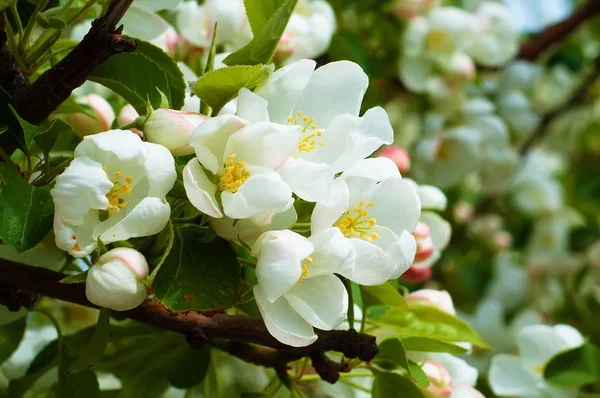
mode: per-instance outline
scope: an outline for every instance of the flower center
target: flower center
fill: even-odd
[[[108,206],[108,210],[117,213],[119,212],[121,208],[125,208],[128,203],[123,197],[128,195],[132,192],[132,188],[129,186],[133,181],[131,175],[126,175],[124,184],[120,181],[123,174],[121,171],[116,171],[114,179],[109,176],[109,181],[113,182],[113,186],[110,190],[106,195],[109,202]],[[108,175],[108,169],[105,167],[102,168]]]
[[[250,176],[249,172],[245,169],[244,161],[235,161],[236,154],[230,154],[228,157],[224,167],[224,172],[218,183],[218,188],[222,191],[228,191],[234,193],[239,189]]]
[[[374,201],[365,204],[363,200],[355,208],[348,208],[344,214],[332,225],[338,227],[346,238],[358,237],[370,242],[373,240],[378,238],[380,236],[375,232],[370,232],[372,228],[376,225],[376,218],[368,218],[368,212],[365,207],[371,207],[375,205]]]
[[[426,40],[427,46],[430,50],[437,51],[446,51],[444,50],[450,51],[452,46],[451,37],[445,31],[439,30],[431,30],[427,36]]]
[[[307,116],[303,116],[302,112],[298,110],[296,118],[288,117],[287,122],[289,124],[298,125],[302,126],[302,138],[297,150],[301,152],[309,152],[317,148],[317,145],[322,146],[325,144],[321,141],[315,141],[315,137],[321,137],[323,133],[314,122],[315,120],[314,118],[310,118]]]
[[[313,264],[313,259],[309,256],[304,259],[301,266],[302,272],[301,276],[300,277],[297,282],[297,284],[301,284],[304,277],[308,277],[309,275],[309,271],[308,266],[312,264]]]

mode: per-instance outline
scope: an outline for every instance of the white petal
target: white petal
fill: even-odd
[[[279,341],[290,346],[297,347],[302,347],[310,345],[316,341],[317,337],[311,325],[307,322],[298,314],[294,310],[288,303],[286,299],[283,297],[273,303],[268,301],[258,285],[253,289],[256,302],[269,333]]]
[[[319,275],[327,274],[338,273],[344,276],[351,276],[353,271],[356,258],[356,254],[350,240],[346,239],[337,227],[332,227],[320,231],[315,234],[310,236],[309,241],[314,245],[314,252],[310,255],[314,262],[308,266],[309,277],[315,277]]]
[[[135,0],[134,5],[137,9],[138,8],[145,10],[149,12],[156,12],[162,10],[168,10],[176,8],[181,2],[181,0]]]
[[[568,325],[560,324],[553,327],[554,332],[562,338],[566,345],[570,348],[574,348],[580,346],[586,341],[578,330]]]
[[[311,231],[314,235],[317,232],[330,227],[339,219],[349,206],[349,201],[350,195],[348,187],[346,183],[343,179],[339,178],[333,181],[331,191],[327,200],[325,203],[317,203],[311,216]]]
[[[352,275],[351,280],[361,285],[372,286],[380,285],[384,283],[396,273],[396,267],[394,259],[382,249],[374,244],[358,238],[349,239],[356,251],[356,264]]]
[[[190,146],[193,147],[200,163],[212,173],[217,174],[219,170],[223,170],[223,162],[226,145],[230,136],[248,124],[247,121],[236,116],[230,115],[223,115],[208,119],[202,123],[195,129],[190,138]]]
[[[417,93],[422,93],[425,91],[427,83],[433,75],[433,68],[431,62],[423,56],[412,57],[407,55],[401,57],[398,66],[398,73],[402,81],[408,89]]]
[[[572,348],[570,344],[561,337],[552,327],[545,325],[532,325],[521,330],[518,336],[518,348],[524,363],[531,368],[545,365],[550,358],[560,352]]]
[[[431,238],[436,249],[441,250],[445,248],[448,244],[451,236],[451,227],[450,223],[441,217],[437,213],[429,212],[421,212],[420,222],[421,221],[428,225],[431,234]]]
[[[384,157],[377,157],[357,161],[342,174],[342,178],[357,177],[362,177],[377,181],[382,181],[394,177],[401,177],[398,168],[391,159]]]
[[[375,226],[371,231],[379,234],[378,239],[373,240],[373,244],[384,250],[394,261],[394,270],[390,274],[388,279],[393,279],[398,277],[409,269],[413,263],[416,252],[416,239],[408,232],[404,230],[400,236],[393,233],[391,229],[380,226]]]
[[[447,199],[444,193],[438,188],[434,186],[428,185],[419,185],[417,189],[418,194],[421,202],[421,207],[424,209],[441,210],[445,210],[447,203]]]
[[[304,278],[301,283],[294,286],[285,296],[289,304],[308,322],[315,327],[324,330],[331,330],[339,326],[346,316],[348,305],[348,295],[344,285],[340,279],[332,274],[318,276],[314,278]]]
[[[258,282],[268,301],[273,302],[296,285],[300,278],[302,273],[301,262],[313,252],[313,246],[308,239],[296,233],[289,230],[284,230],[280,231],[270,231],[261,235],[252,249],[252,255],[258,258],[256,269],[256,274]]]
[[[292,191],[303,200],[310,202],[325,202],[329,196],[334,178],[334,173],[328,165],[323,163],[314,163],[301,158],[290,157],[282,167],[277,170],[283,180],[289,184]]]
[[[277,173],[264,168],[260,174],[255,174],[252,169],[248,168],[251,175],[238,190],[234,193],[227,191],[223,191],[221,196],[224,212],[229,218],[240,219],[249,218],[266,213],[274,213],[283,211],[289,208],[293,203],[292,192],[287,184],[283,181]]]
[[[308,83],[311,77],[316,64],[314,60],[305,59],[290,64],[278,70],[270,76],[266,83],[254,92],[266,100],[267,100],[270,120],[279,123],[285,123],[287,119],[291,114],[302,92]]]
[[[218,187],[210,181],[197,159],[193,157],[186,165],[183,171],[183,181],[186,194],[193,206],[204,213],[212,217],[219,218],[224,217],[216,200],[215,195]]]
[[[290,156],[296,153],[300,140],[301,126],[285,125],[266,122],[260,122],[246,126],[230,137],[225,148],[224,157],[235,154],[236,161],[243,161],[249,165],[260,166],[275,170],[282,166]]]
[[[237,110],[236,115],[252,123],[261,122],[270,122],[267,108],[268,106],[268,102],[248,89],[241,88],[238,95]]]
[[[179,5],[177,12],[176,24],[177,29],[186,40],[195,46],[204,48],[210,46],[211,35],[209,36],[206,10],[196,2],[190,2],[186,1]]]
[[[118,260],[99,265],[95,265],[89,269],[86,280],[86,296],[89,301],[99,306],[108,308],[119,311],[123,311],[132,309],[140,305],[144,300],[146,296],[146,288],[143,283],[138,281],[133,271],[125,264]]]
[[[445,353],[433,353],[429,355],[431,360],[438,363],[444,367],[449,373],[451,377],[453,385],[464,385],[474,387],[478,377],[478,373],[477,369],[471,366],[464,360],[453,355]]]
[[[489,381],[491,389],[496,395],[503,396],[538,397],[538,391],[536,387],[537,381],[535,377],[524,369],[520,358],[515,356],[503,354],[499,354],[492,358],[489,374]]]
[[[129,36],[135,37],[147,41],[153,40],[158,37],[166,31],[171,26],[162,18],[153,12],[148,11],[134,5],[129,9],[120,22],[124,26],[123,33]]]
[[[373,217],[377,220],[377,224],[388,227],[394,231],[397,235],[401,235],[403,231],[413,232],[420,217],[420,201],[418,196],[411,184],[397,177],[387,179],[377,185],[371,199],[375,204],[369,210],[369,217]]]
[[[165,201],[161,199],[153,197],[146,197],[126,215],[124,219],[111,228],[103,232],[100,237],[106,244],[120,240],[127,240],[131,238],[149,236],[159,233],[165,227],[169,220],[170,214],[170,205]],[[120,210],[127,211],[129,207]],[[94,236],[97,236],[95,228]]]
[[[174,158],[168,149],[161,145],[146,142],[145,144],[148,148],[149,155],[145,163],[145,171],[150,187],[147,195],[160,198],[164,198],[172,188],[177,178],[177,174],[175,168]]]
[[[106,209],[109,203],[106,194],[113,187],[113,183],[109,179],[107,174],[103,169],[101,164],[87,157],[79,157],[74,159],[61,175],[57,177],[55,186],[51,191],[54,200],[55,212],[65,221],[72,224],[79,225],[83,223],[83,219],[90,209]]]
[[[96,249],[97,245],[96,239],[92,236],[94,228],[99,222],[97,211],[91,210],[84,216],[80,225],[74,225],[66,223],[56,212],[54,218],[54,226],[55,242],[57,247],[62,250],[67,251],[75,258],[81,258],[86,256]]]
[[[367,76],[358,64],[348,61],[338,61],[329,63],[315,70],[310,80],[294,108],[294,112],[299,111],[311,118],[315,118],[315,124],[322,126],[327,126],[331,120],[337,116],[347,114],[358,116],[363,97],[368,86],[369,81]]]

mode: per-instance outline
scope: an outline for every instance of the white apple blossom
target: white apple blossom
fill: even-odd
[[[172,189],[176,176],[173,157],[167,149],[160,145],[144,142],[133,132],[121,130],[111,130],[106,132],[84,137],[83,141],[76,147],[73,160],[64,172],[57,177],[55,185],[51,192],[55,206],[54,229],[57,246],[75,257],[85,257],[97,247],[97,238],[101,238],[104,243],[156,234],[164,228],[170,216],[170,207],[164,196]]]
[[[281,62],[288,63],[302,59],[309,58],[316,58],[322,55],[328,48],[333,34],[336,28],[336,21],[334,12],[331,6],[327,1],[321,0],[299,0],[283,34],[275,53],[276,59]]]
[[[90,302],[99,306],[121,311],[132,309],[140,305],[146,297],[146,287],[142,282],[144,278],[148,276],[149,272],[147,261],[141,253],[134,249],[121,247],[109,251],[100,256],[98,260],[88,271],[86,282],[86,296]]]
[[[492,360],[489,376],[490,385],[494,393],[499,396],[528,397],[546,396],[559,397],[576,397],[577,391],[573,389],[555,387],[546,383],[543,378],[543,371],[549,360],[555,355],[563,351],[577,347],[584,343],[584,338],[576,329],[567,325],[557,325],[553,326],[541,325],[533,325],[523,328],[519,334],[517,344],[520,355],[497,354]]]
[[[144,123],[142,130],[147,141],[162,145],[171,151],[174,156],[180,156],[194,154],[193,148],[189,146],[190,137],[195,128],[208,118],[207,116],[194,112],[179,111],[170,109],[158,109],[153,111]]]
[[[167,32],[172,28],[169,23],[162,18],[157,12],[163,10],[169,10],[177,7],[181,0],[135,0],[124,16],[120,21],[124,27],[123,33],[130,36],[145,40],[155,40]]]
[[[380,157],[356,162],[334,182],[329,198],[326,203],[317,203],[311,217],[311,230],[314,235],[333,226],[339,229],[356,250],[356,265],[351,280],[363,285],[378,285],[384,283],[389,279],[396,278],[408,269],[413,262],[416,250],[416,242],[411,233],[415,228],[419,218],[421,205],[418,195],[410,183],[402,179],[395,164],[388,158]]]
[[[194,148],[197,157],[190,160],[185,167],[183,173],[184,186],[189,200],[197,209],[214,218],[228,217],[234,219],[244,219],[281,212],[292,206],[293,202],[292,193],[288,185],[275,170],[281,167],[292,153],[296,152],[300,141],[301,127],[266,122],[252,123],[234,115],[223,115],[205,121],[194,131],[189,144]]]
[[[395,163],[399,170],[401,174],[405,173],[410,169],[411,161],[410,156],[406,150],[402,147],[394,145],[390,145],[383,148],[377,152],[377,156],[381,156],[386,157],[390,159]]]
[[[255,299],[269,332],[280,341],[288,345],[297,347],[311,345],[317,338],[313,326],[323,330],[332,330],[341,324],[345,317],[348,305],[348,295],[343,283],[334,273],[345,275],[351,275],[355,256],[354,248],[344,237],[338,228],[327,228],[307,238],[288,230],[265,232],[257,241],[252,250],[252,254],[257,258],[256,274],[258,283],[254,288]]]
[[[115,114],[111,105],[101,96],[97,94],[91,94],[77,98],[77,102],[89,106],[92,110],[92,116],[84,113],[71,113],[66,116],[66,120],[73,128],[76,133],[81,137],[106,131],[110,129],[115,119]]]
[[[218,23],[218,30],[216,38],[216,45],[228,45],[232,51],[240,48],[251,40],[252,34],[245,10],[243,0],[206,0],[200,5],[195,1],[185,1],[177,7],[176,27],[185,40],[197,47],[204,49],[209,49],[211,42],[215,23]]]
[[[464,360],[452,355],[444,353],[430,353],[427,359],[446,371],[448,375],[446,380],[446,384],[442,384],[442,388],[450,389],[450,394],[440,396],[447,396],[451,398],[484,398],[481,393],[473,388],[475,386],[478,376],[478,371]],[[448,384],[448,378],[450,382]]]
[[[301,60],[285,66],[272,74],[268,80],[253,93],[245,89],[241,89],[237,104],[237,116],[255,123],[268,121],[285,125],[297,126],[301,133],[300,141],[288,160],[277,170],[283,180],[289,184],[293,192],[302,199],[313,202],[322,202],[327,199],[335,173],[342,172],[355,162],[369,156],[383,144],[391,144],[393,140],[393,131],[386,112],[380,107],[371,108],[360,118],[359,113],[362,101],[368,85],[368,77],[356,63],[346,61],[332,62],[315,70],[316,63],[311,60]]]

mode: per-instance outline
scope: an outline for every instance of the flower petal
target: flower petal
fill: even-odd
[[[265,99],[268,103],[268,110],[271,122],[284,123],[291,114],[302,92],[307,85],[315,69],[316,61],[305,59],[287,65],[273,73],[264,85],[255,90],[256,94]]]
[[[450,240],[451,234],[451,226],[449,222],[444,219],[436,213],[430,212],[422,212],[419,220],[428,225],[430,232],[432,241],[434,245],[437,250],[441,250],[445,248],[448,244]]]
[[[416,252],[416,239],[408,232],[404,230],[400,236],[395,234],[392,230],[386,227],[378,226],[372,227],[372,232],[378,233],[379,237],[371,242],[374,244],[384,250],[394,261],[394,270],[387,279],[397,278],[402,274],[408,270],[411,266],[413,264]]]
[[[397,178],[390,178],[378,184],[374,191],[371,199],[375,204],[369,210],[369,217],[373,217],[377,220],[377,224],[388,227],[394,231],[397,235],[401,235],[403,231],[413,232],[419,219],[421,207],[419,198],[412,185],[408,182],[396,177]]]
[[[518,340],[517,344],[524,364],[532,368],[545,365],[550,358],[560,352],[572,348],[570,344],[561,337],[551,326],[543,325],[532,325],[521,330],[518,336]]]
[[[300,158],[290,157],[281,168],[277,170],[283,180],[289,184],[292,191],[303,200],[310,202],[325,202],[329,196],[334,178],[334,173],[328,165],[323,163],[316,163]]]
[[[202,123],[195,129],[190,138],[190,146],[194,148],[198,161],[213,174],[218,174],[218,171],[223,169],[224,163],[223,164],[225,149],[229,138],[233,134],[248,124],[248,121],[232,115],[222,115],[208,119]]]
[[[145,164],[145,174],[150,186],[147,195],[160,198],[164,198],[172,188],[177,178],[174,159],[169,150],[162,145],[146,142],[149,154]]]
[[[511,355],[499,354],[492,358],[489,374],[489,380],[490,386],[494,394],[501,396],[510,396],[533,397],[539,396],[536,386],[538,380],[530,373],[525,370],[519,357]]]
[[[239,90],[236,116],[243,118],[251,123],[262,122],[270,122],[267,108],[268,106],[268,102],[248,89],[244,88]]]
[[[369,84],[368,77],[358,64],[348,61],[338,61],[329,63],[315,70],[310,80],[294,108],[294,112],[299,111],[311,118],[315,118],[315,123],[320,126],[327,126],[336,116],[347,114],[358,116],[363,97]]]
[[[136,6],[137,2],[131,6],[120,22],[124,25],[123,33],[129,36],[138,38],[142,40],[149,41],[158,37],[171,27],[165,20],[155,13]]]
[[[421,202],[421,206],[423,209],[440,210],[445,210],[447,203],[447,199],[444,193],[438,188],[434,186],[428,185],[419,185],[417,189],[418,194]]]
[[[269,302],[266,298],[260,287],[256,285],[253,290],[257,305],[267,328],[270,334],[279,341],[293,347],[302,347],[307,346],[315,342],[318,338],[311,325],[307,322],[292,308],[284,297],[282,297],[273,303]]]
[[[348,239],[347,240],[337,227],[331,227],[320,231],[310,236],[309,241],[314,245],[314,251],[311,255],[313,263],[308,266],[309,277],[312,278],[320,275],[337,273],[346,276],[351,276],[353,271],[356,255],[354,248]]]
[[[351,166],[342,174],[342,178],[359,177],[367,178],[379,182],[394,177],[400,177],[400,173],[397,166],[395,164],[391,159],[384,157],[378,157],[374,158],[364,159],[356,162]]]
[[[285,297],[292,308],[310,324],[322,330],[332,330],[341,324],[345,317],[348,307],[348,295],[344,285],[340,279],[332,274],[327,274],[312,278],[304,278],[301,283],[294,286],[290,291],[285,294]]]
[[[270,231],[261,235],[252,249],[252,255],[258,258],[256,269],[257,279],[262,291],[269,302],[273,302],[296,285],[302,274],[301,262],[313,252],[314,248],[308,239],[296,233],[289,230],[283,230],[281,231]]]
[[[261,214],[285,211],[292,205],[294,200],[289,186],[281,178],[277,173],[267,169],[261,168],[260,174],[256,173],[256,168],[248,168],[251,175],[238,190],[234,193],[227,191],[223,191],[221,196],[224,213],[230,218],[239,219],[249,218],[257,216]]]
[[[223,214],[220,209],[215,197],[217,186],[210,181],[197,159],[193,157],[186,165],[183,171],[183,181],[186,194],[193,206],[204,213],[215,218],[222,218]]]
[[[168,223],[170,215],[170,207],[169,203],[159,198],[151,197],[146,197],[136,206],[118,223],[109,229],[103,232],[99,230],[102,226],[102,223],[94,229],[94,236],[100,236],[104,243],[109,243],[121,240],[127,240],[131,238],[149,236],[159,233]]]
[[[356,251],[356,261],[354,271],[352,275],[351,280],[361,285],[372,286],[380,285],[384,283],[396,273],[396,265],[394,259],[381,248],[372,243],[353,237],[350,241]]]
[[[349,206],[350,193],[349,192],[348,186],[344,180],[340,178],[333,181],[331,191],[326,202],[322,203],[317,203],[311,216],[311,231],[314,235],[317,232],[330,227],[339,219]]]

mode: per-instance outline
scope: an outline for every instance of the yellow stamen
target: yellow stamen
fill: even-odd
[[[367,218],[369,212],[364,207],[366,202],[361,200],[357,206],[347,209],[344,213],[332,226],[338,227],[345,237],[350,238],[357,237],[369,242],[380,237],[376,232],[371,232],[371,230],[377,223],[375,218]],[[367,206],[372,207],[375,203],[370,201]]]
[[[250,176],[249,172],[245,169],[244,161],[235,161],[235,154],[233,154],[228,156],[228,160],[225,164],[224,168],[224,172],[218,183],[218,188],[222,191],[228,191],[234,193],[241,187]]]
[[[125,184],[121,184],[120,180],[123,175],[122,171],[115,171],[115,179],[109,178],[110,181],[113,182],[113,186],[110,190],[106,195],[109,202],[108,206],[108,210],[113,212],[118,213],[121,209],[126,207],[128,203],[124,198],[124,196],[128,195],[132,192],[132,188],[127,184],[131,184],[133,181],[132,177],[128,175],[125,179],[126,183]],[[104,171],[108,173],[108,169],[105,167],[103,167]]]

